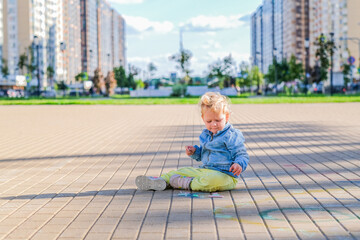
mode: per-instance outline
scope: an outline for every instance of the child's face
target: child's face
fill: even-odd
[[[207,129],[214,134],[215,134],[219,131],[223,130],[223,129],[228,121],[229,117],[229,114],[225,114],[221,112],[214,112],[208,109],[204,109],[206,110],[203,110],[202,118],[204,122]]]

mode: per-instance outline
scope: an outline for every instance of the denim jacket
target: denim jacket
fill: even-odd
[[[249,159],[246,149],[244,145],[245,140],[240,130],[234,129],[230,123],[226,123],[224,129],[214,134],[205,128],[199,137],[200,142],[200,146],[194,146],[196,149],[195,153],[190,157],[198,161],[202,161],[203,165],[200,167],[203,168],[217,170],[227,174],[233,177],[237,178],[240,176],[235,176],[232,172],[228,171],[233,163],[238,163],[242,168],[242,173],[246,169]]]

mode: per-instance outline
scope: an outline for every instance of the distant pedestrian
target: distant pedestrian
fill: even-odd
[[[209,192],[222,191],[234,189],[238,181],[239,175],[246,169],[249,159],[244,143],[245,140],[241,132],[233,127],[229,122],[230,115],[231,115],[228,98],[218,93],[208,92],[202,96],[200,101],[201,109],[201,116],[206,128],[202,132],[200,136],[200,146],[185,146],[186,154],[196,161],[202,161],[200,168],[186,167],[171,171],[158,177],[140,176],[136,177],[136,184],[139,189],[144,190],[163,190],[169,187],[180,189]]]

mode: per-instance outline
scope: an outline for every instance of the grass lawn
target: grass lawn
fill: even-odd
[[[128,95],[116,95],[110,98],[67,98],[53,98],[55,99],[38,98],[22,99],[0,98],[0,105],[75,105],[73,104],[82,105],[142,105],[165,104],[167,105],[172,104],[197,104],[199,100],[199,97],[187,97],[183,98],[175,97],[139,98],[132,98]],[[268,97],[260,96],[261,97],[253,96],[245,96],[231,97],[232,104],[262,104],[285,103],[315,103],[346,102],[360,102],[360,95],[337,95],[331,96],[318,94],[320,95],[310,95],[280,96],[266,96]]]

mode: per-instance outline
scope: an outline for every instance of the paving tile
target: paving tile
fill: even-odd
[[[167,190],[162,192],[138,191],[134,183],[136,176],[142,174],[158,176],[162,173],[184,166],[199,166],[199,163],[193,162],[184,154],[184,146],[197,143],[203,124],[195,105],[155,106],[0,106],[0,127],[4,141],[0,140],[2,152],[0,162],[0,239],[23,239],[31,236],[36,239],[102,239],[167,239],[318,239],[343,239],[360,238],[360,205],[357,200],[360,196],[360,173],[356,170],[360,163],[359,141],[360,123],[353,119],[360,119],[360,103],[330,104],[298,104],[232,105],[231,123],[243,132],[251,163],[242,175],[235,190],[219,193],[224,197],[219,199],[178,197],[179,191]],[[32,116],[36,122],[18,116]]]

